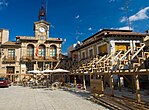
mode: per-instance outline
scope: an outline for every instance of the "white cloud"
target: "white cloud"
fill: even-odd
[[[122,17],[120,21],[120,22],[124,22],[127,21],[127,17]]]
[[[114,28],[110,28],[110,29],[123,30],[133,30],[133,28],[128,26],[123,26],[125,27]]]
[[[98,32],[102,30],[104,29],[99,29]]]
[[[120,7],[120,10],[125,10],[125,8],[124,7]]]
[[[54,25],[50,25],[50,27],[55,29],[55,26]]]
[[[85,33],[80,32],[76,32],[76,35],[83,35]]]
[[[147,12],[149,9],[149,7],[145,7],[147,8],[142,9],[135,14],[129,17],[129,21],[132,22],[140,20],[148,19],[149,17],[147,14]],[[122,22],[126,22],[127,21],[127,17],[121,17],[123,18],[119,21]]]
[[[110,3],[113,2],[117,1],[115,0],[109,0]]]
[[[80,17],[80,15],[77,15],[75,18],[75,19],[79,19]]]
[[[93,29],[91,27],[87,29],[90,31]]]
[[[8,6],[8,4],[7,0],[0,0],[0,9],[1,9]]]
[[[67,40],[66,39],[65,37],[62,44],[65,44]]]
[[[66,38],[65,37],[64,42],[66,42]]]
[[[120,30],[132,30],[134,29],[128,26],[124,26],[124,27],[117,28]]]

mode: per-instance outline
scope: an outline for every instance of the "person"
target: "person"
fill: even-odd
[[[22,81],[23,83],[24,88],[27,84],[26,79],[26,77],[23,77]]]

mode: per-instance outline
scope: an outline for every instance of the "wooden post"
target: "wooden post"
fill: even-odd
[[[102,85],[101,89],[103,94],[104,94],[104,78],[102,74],[101,76],[101,87]]]
[[[114,96],[114,90],[113,79],[113,75],[110,74],[110,88],[111,92],[110,95],[113,96]]]
[[[137,102],[141,102],[140,91],[139,79],[139,75],[137,74],[135,75],[136,85],[136,96]]]
[[[118,86],[120,92],[121,90],[121,82],[120,75],[118,75]]]
[[[137,76],[133,75],[132,76],[132,93],[135,93],[135,83],[134,85],[135,81],[135,77]]]

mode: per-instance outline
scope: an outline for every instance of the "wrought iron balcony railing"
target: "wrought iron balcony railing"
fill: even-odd
[[[44,60],[49,61],[58,60],[57,56],[52,57],[48,56],[22,56],[22,59],[20,60],[25,61],[33,61],[38,60],[40,61]]]

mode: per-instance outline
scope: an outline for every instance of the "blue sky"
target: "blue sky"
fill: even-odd
[[[62,38],[64,42],[63,41],[62,48],[62,52],[65,53],[67,52],[67,48],[74,43],[78,42],[76,41],[81,41],[96,33],[102,29],[106,28],[113,29],[128,29],[127,15],[126,12],[126,0],[48,0],[47,7],[47,21],[51,23],[50,36],[51,37],[55,37]],[[33,28],[33,23],[38,20],[38,12],[40,8],[43,1],[46,1],[44,0],[0,0],[0,28],[10,29],[10,41],[15,41],[15,37],[20,35],[21,36],[32,36],[34,35]],[[145,32],[148,28],[149,30],[149,0],[128,0],[127,1],[129,1],[128,6],[128,12],[129,18],[131,25],[131,29],[132,29],[136,32]]]

